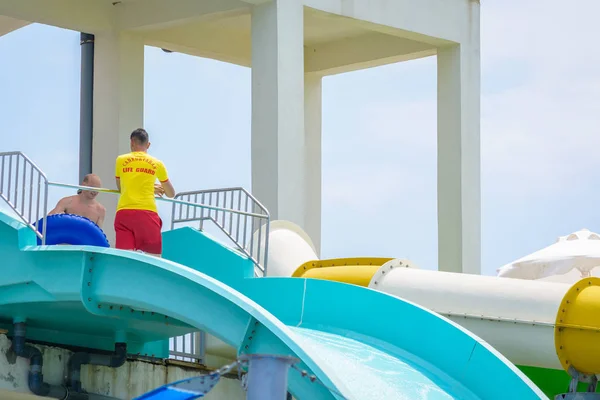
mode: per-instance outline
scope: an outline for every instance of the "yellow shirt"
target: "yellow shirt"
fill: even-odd
[[[164,182],[168,180],[167,170],[161,161],[144,152],[133,152],[118,156],[116,162],[115,176],[120,179],[121,193],[116,210],[129,209],[147,210],[157,212],[154,190],[154,185],[157,178],[160,182]]]

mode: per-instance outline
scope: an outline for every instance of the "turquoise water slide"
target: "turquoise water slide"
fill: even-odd
[[[318,377],[314,383],[292,368],[289,374],[289,391],[298,399],[502,399],[507,398],[530,399],[547,398],[518,369],[484,342],[455,324],[417,305],[386,294],[361,287],[328,281],[294,278],[252,278],[253,264],[241,254],[218,243],[196,230],[183,228],[164,233],[165,260],[138,253],[87,246],[37,246],[34,233],[16,219],[0,211],[0,258],[3,264],[0,279],[0,327],[11,329],[13,320],[28,321],[28,339],[107,349],[111,349],[115,340],[127,340],[130,353],[159,354],[166,338],[201,329],[237,348],[240,354],[265,353],[294,356],[301,360],[298,367]]]

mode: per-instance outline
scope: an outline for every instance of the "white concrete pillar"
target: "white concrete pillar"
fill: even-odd
[[[317,250],[317,255],[320,256],[321,242],[321,215],[322,193],[322,138],[321,134],[322,130],[322,77],[314,74],[306,74],[304,80],[305,89],[304,93],[305,131],[306,161],[305,160],[306,170],[305,197],[306,207],[305,230],[311,238]]]
[[[438,251],[439,269],[443,271],[481,274],[481,217],[480,194],[480,51],[479,28],[479,3],[471,2],[471,23],[467,30],[464,42],[458,45],[438,49],[438,242]]]
[[[295,0],[277,0],[254,6],[252,12],[252,193],[269,209],[272,219],[285,219],[293,222],[305,229],[307,208],[306,201],[305,168],[304,91],[303,9],[302,2]]]
[[[144,44],[140,38],[130,34],[110,32],[95,34],[93,136],[92,169],[102,180],[104,187],[115,188],[115,160],[118,155],[129,151],[129,135],[135,129],[143,126],[144,84]],[[110,194],[100,194],[99,199],[106,208],[107,214],[103,228],[112,245],[114,245],[114,230],[113,225],[118,196]]]

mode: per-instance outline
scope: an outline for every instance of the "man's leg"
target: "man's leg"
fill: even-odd
[[[115,246],[117,249],[130,250],[135,250],[135,239],[133,231],[129,227],[129,216],[127,212],[128,210],[121,210],[116,213],[114,223],[114,227],[116,235],[116,241]]]
[[[156,257],[162,257],[162,236],[161,231],[162,225],[162,221],[157,213],[149,211],[140,211],[136,221],[139,223],[136,226],[135,236],[136,240],[136,249],[140,250]]]

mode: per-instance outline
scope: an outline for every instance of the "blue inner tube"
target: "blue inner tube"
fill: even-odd
[[[99,226],[87,218],[81,216],[70,214],[56,214],[47,216],[46,221],[47,225],[46,230],[46,245],[66,244],[75,245],[86,245],[104,247],[110,247],[110,246],[105,234]],[[38,231],[43,233],[43,218],[37,222]],[[38,245],[42,245],[39,236],[37,240]]]

